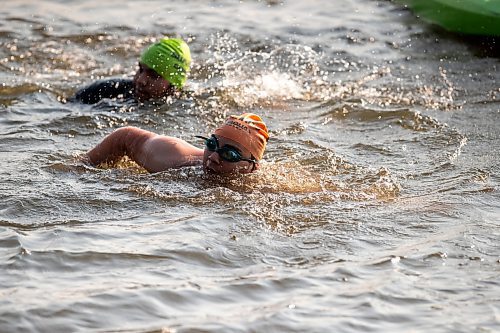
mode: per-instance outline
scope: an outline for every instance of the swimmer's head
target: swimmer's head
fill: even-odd
[[[205,172],[222,174],[231,173],[249,173],[258,169],[259,163],[263,156],[269,136],[267,127],[259,116],[251,113],[246,113],[239,116],[231,116],[226,119],[225,123],[215,130],[211,137],[205,140],[206,146],[203,161],[203,165]]]
[[[174,90],[173,87],[180,89],[185,85],[190,68],[191,60],[190,50],[187,44],[181,39],[171,38],[163,38],[162,40],[147,47],[142,54],[139,63],[139,69],[134,78],[135,90],[136,97],[140,100],[144,100],[152,98],[158,98],[171,95]]]
[[[151,45],[144,50],[140,59],[140,63],[145,65],[149,68],[153,70],[171,84],[180,89],[185,85],[191,62],[191,58],[189,46],[181,39],[175,38],[163,38],[158,42]]]

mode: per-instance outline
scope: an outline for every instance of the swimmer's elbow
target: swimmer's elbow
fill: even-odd
[[[130,126],[126,126],[118,129],[104,138],[100,143],[87,153],[88,160],[93,165],[98,165],[104,162],[109,163],[115,162],[126,155],[136,162],[139,159],[145,142],[155,134]]]

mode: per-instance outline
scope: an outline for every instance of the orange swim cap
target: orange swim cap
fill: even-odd
[[[269,136],[267,127],[260,117],[252,113],[244,113],[243,115],[237,116],[232,115],[227,118],[224,124],[215,130],[214,134],[237,142],[250,151],[253,157],[258,160],[262,159],[262,158]]]

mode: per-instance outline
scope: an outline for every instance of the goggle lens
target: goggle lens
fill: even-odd
[[[205,140],[205,144],[208,150],[213,152],[217,152],[222,159],[226,161],[235,163],[241,161],[247,161],[253,163],[255,168],[255,161],[252,159],[247,159],[242,157],[240,152],[234,147],[225,145],[220,149],[217,138],[213,134],[210,138],[206,138],[201,136],[195,136]]]
[[[220,149],[218,153],[220,154],[221,158],[227,161],[232,162],[237,162],[242,160],[241,154],[232,148],[224,147]]]
[[[209,138],[206,138],[205,141],[205,145],[207,146],[208,150],[212,151],[216,151],[218,147],[218,143],[216,139],[213,137]]]

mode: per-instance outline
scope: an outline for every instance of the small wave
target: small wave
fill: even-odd
[[[238,41],[226,35],[218,35],[209,47],[213,50],[212,64],[208,64],[209,70],[199,69],[206,73],[205,78],[206,83],[210,80],[225,104],[233,104],[239,107],[261,106],[270,107],[284,107],[283,101],[297,99],[309,100],[311,82],[319,81],[327,73],[321,71],[319,63],[320,55],[307,46],[295,45],[285,45],[269,51],[264,47],[259,50],[241,51]],[[213,77],[219,79],[214,81]]]
[[[422,114],[418,111],[406,108],[396,109],[390,109],[386,108],[382,109],[365,106],[363,102],[357,103],[343,101],[331,100],[316,108],[326,108],[329,110],[321,115],[325,118],[323,123],[326,124],[334,119],[343,120],[349,120],[357,122],[361,124],[375,122],[389,122],[395,125],[399,125],[403,128],[415,131],[429,131],[433,129],[446,127],[446,124],[442,124],[437,119]]]
[[[387,108],[408,107],[423,107],[431,109],[450,110],[462,107],[461,102],[455,102],[456,88],[449,78],[446,69],[441,67],[434,86],[403,82],[394,74],[389,66],[375,66],[371,68],[361,68],[356,66],[356,62],[343,59],[324,60],[324,54],[317,53],[308,46],[298,45],[286,45],[276,47],[265,45],[257,49],[243,51],[237,40],[229,35],[218,35],[211,42],[209,47],[213,53],[213,59],[207,59],[207,63],[200,65],[195,69],[194,77],[204,80],[204,84],[198,85],[194,96],[199,96],[210,90],[219,98],[217,107],[251,107],[288,109],[290,101],[296,100],[321,102],[326,100],[349,101],[357,100],[360,104],[364,104]],[[342,73],[346,66],[352,75],[343,77]],[[199,70],[198,76],[195,70]]]
[[[332,154],[325,156],[316,156],[314,160],[321,160],[320,165],[311,164],[304,159],[296,157],[294,162],[283,162],[265,163],[259,172],[234,180],[227,186],[231,189],[232,201],[239,211],[247,214],[273,228],[288,233],[294,233],[307,228],[318,227],[332,220],[332,213],[337,205],[344,205],[348,202],[368,202],[372,203],[395,199],[399,194],[401,187],[396,177],[384,168],[377,170],[351,164]]]
[[[347,202],[381,202],[397,198],[401,189],[398,179],[385,168],[373,169],[350,163],[325,148],[322,154],[316,150],[302,156],[298,155],[282,161],[264,162],[257,173],[246,175],[236,175],[231,178],[204,175],[201,168],[192,167],[170,170],[155,174],[148,174],[126,159],[114,166],[120,168],[115,171],[105,170],[96,175],[122,184],[114,187],[116,191],[133,193],[141,198],[158,200],[170,206],[180,207],[189,206],[218,208],[232,215],[236,214],[259,221],[270,227],[289,233],[294,233],[305,228],[318,227],[332,219],[332,207]]]

